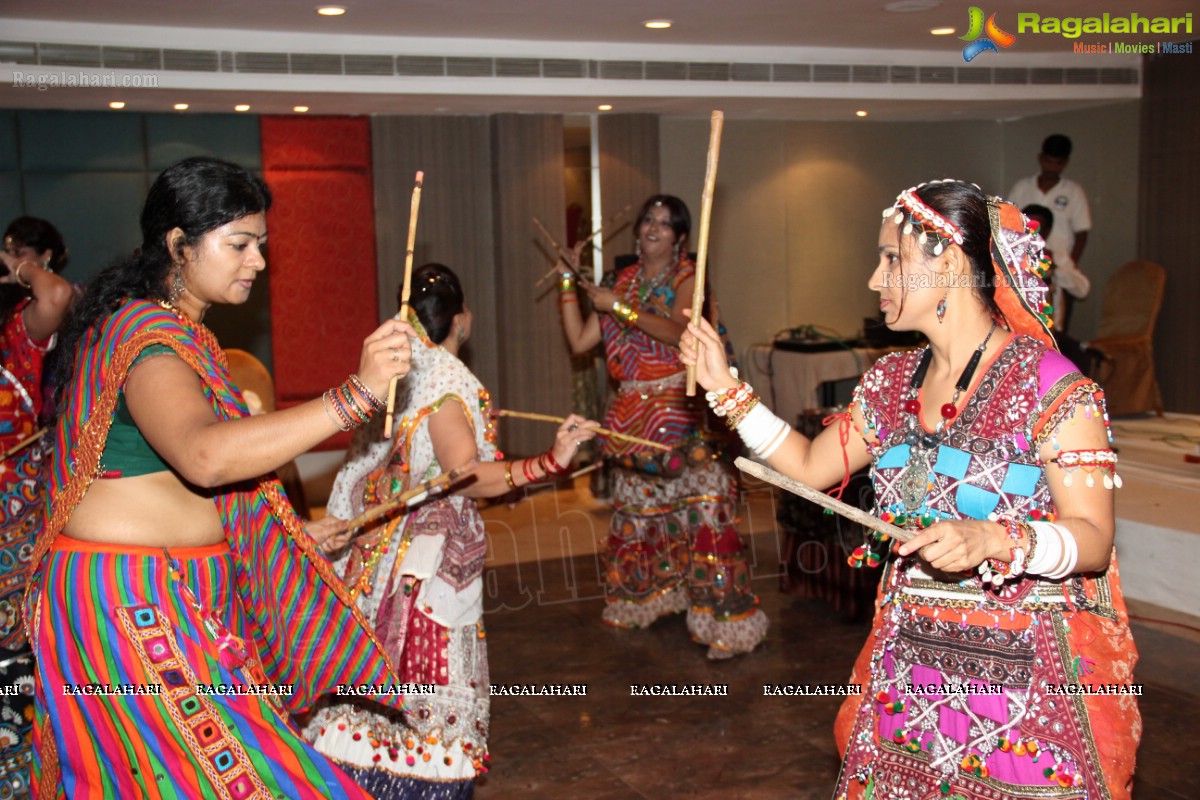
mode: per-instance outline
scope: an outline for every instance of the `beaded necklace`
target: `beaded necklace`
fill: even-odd
[[[941,417],[932,433],[921,430],[921,406],[918,396],[927,374],[933,355],[931,346],[926,349],[910,381],[909,397],[903,402],[903,408],[909,415],[909,425],[903,441],[910,446],[909,460],[899,479],[900,495],[906,509],[910,512],[916,511],[922,506],[929,491],[932,487],[929,476],[931,469],[929,457],[940,443],[941,435],[945,427],[958,413],[957,404],[963,392],[968,389],[988,344],[998,325],[994,322],[982,343],[976,348],[955,384],[955,391],[950,401],[940,408]]]

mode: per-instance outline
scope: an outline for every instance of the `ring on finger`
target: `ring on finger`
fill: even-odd
[[[399,361],[401,356],[400,350],[397,348],[392,348],[391,353],[392,353],[391,360],[395,362]]]

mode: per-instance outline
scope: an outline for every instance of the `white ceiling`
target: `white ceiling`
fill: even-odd
[[[332,19],[315,14],[316,2],[289,0],[5,0],[0,7],[0,41],[255,52],[438,55],[661,61],[966,66],[957,36],[932,37],[930,28],[947,25],[965,32],[968,2],[899,0],[934,7],[900,14],[885,10],[885,0],[369,0],[344,0],[348,14]],[[234,102],[250,103],[256,112],[282,113],[301,103],[318,113],[482,113],[504,111],[593,112],[599,102],[611,102],[617,111],[648,111],[676,115],[703,115],[720,106],[729,116],[806,119],[847,119],[860,107],[870,111],[870,120],[1007,118],[1137,98],[1137,86],[1074,85],[960,86],[621,80],[542,78],[424,78],[174,72],[160,69],[157,89],[125,90],[122,97],[135,110],[169,110],[173,102],[189,102],[188,113],[229,110]],[[1137,57],[1072,54],[1070,40],[1057,35],[1022,33],[1012,48],[979,56],[970,66],[1087,68],[1138,66]],[[106,88],[39,91],[13,86],[13,73],[52,68],[0,63],[0,107],[103,108],[115,93]],[[1196,9],[1195,0],[1145,0],[1110,13],[1176,17]],[[1098,15],[1095,0],[1042,0],[1034,5],[1042,16]],[[1014,0],[993,0],[1000,26],[1017,34]],[[1079,41],[1164,41],[1194,37],[1153,35],[1083,36]],[[650,18],[671,18],[675,25],[666,31],[649,31],[640,24]],[[75,68],[53,67],[59,74]]]

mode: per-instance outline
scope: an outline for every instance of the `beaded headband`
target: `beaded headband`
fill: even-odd
[[[915,228],[921,231],[918,237],[918,242],[923,245],[931,238],[938,240],[933,249],[933,255],[940,255],[951,241],[962,246],[963,236],[958,227],[927,205],[916,195],[916,191],[931,183],[946,182],[956,182],[951,179],[944,181],[934,181],[917,185],[900,193],[891,207],[884,210],[881,215],[886,221],[890,216],[896,225],[903,223],[902,235],[910,235]]]
[[[1031,224],[1016,206],[996,196],[988,196],[987,203],[992,243],[993,267],[996,273],[995,300],[1011,330],[1036,338],[1053,348],[1058,349],[1052,333],[1053,308],[1049,301],[1049,290],[1047,280],[1050,264],[1043,254],[1044,244],[1035,224]],[[1001,257],[996,259],[997,251]]]

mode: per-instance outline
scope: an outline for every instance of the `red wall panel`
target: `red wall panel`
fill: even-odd
[[[264,175],[275,200],[268,215],[271,325],[277,402],[280,408],[310,399],[341,382],[356,369],[363,339],[375,328],[378,304],[370,127],[367,117],[310,118],[263,116],[261,122]],[[324,446],[344,446],[349,437],[338,435]]]

